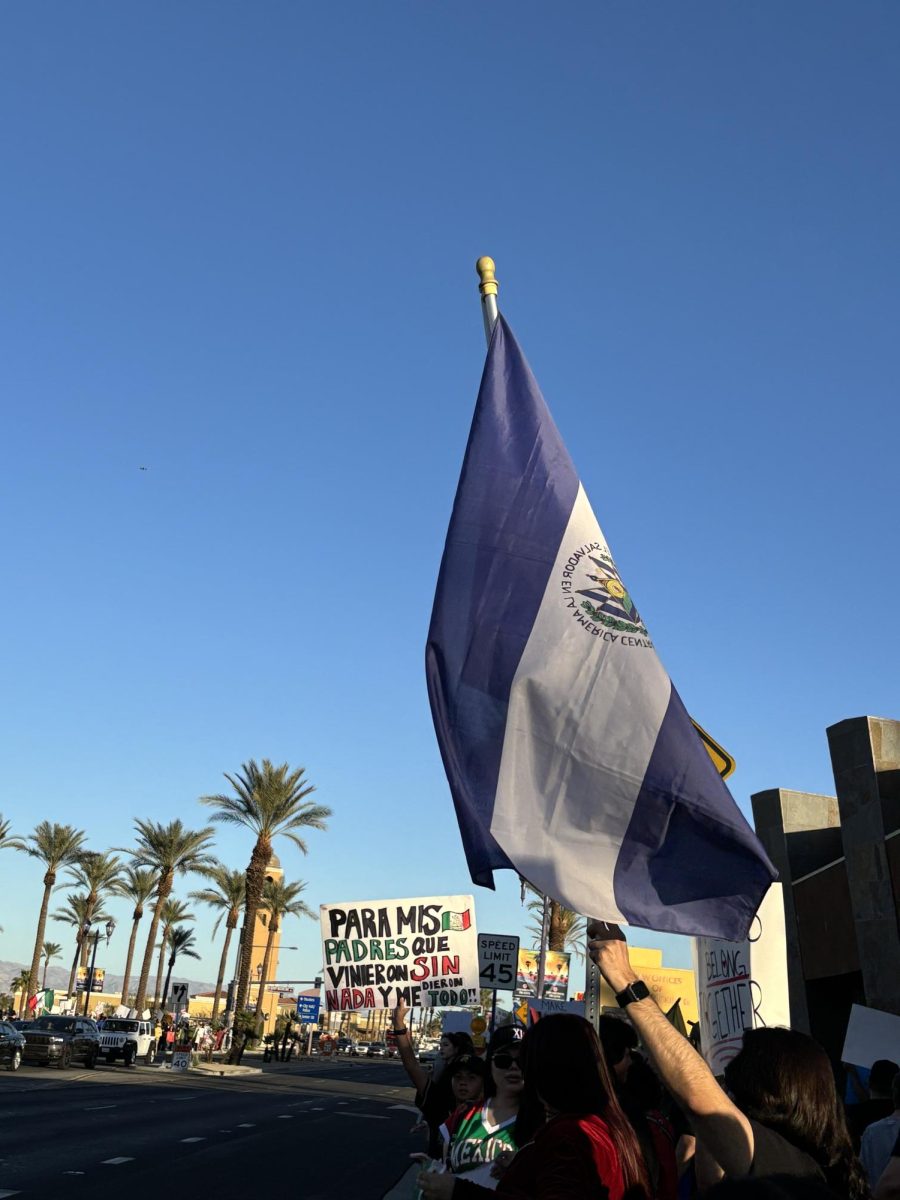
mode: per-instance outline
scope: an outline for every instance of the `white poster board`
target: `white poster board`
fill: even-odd
[[[842,1056],[842,1062],[869,1069],[877,1059],[900,1061],[900,1016],[855,1004],[851,1010]]]
[[[711,1069],[718,1075],[741,1048],[744,1030],[764,1026],[790,1026],[787,965],[782,884],[775,883],[770,888],[754,920],[747,941],[735,942],[712,938],[697,938],[694,945],[695,970],[697,980],[702,1052]]]
[[[320,906],[326,1011],[355,1011],[367,1009],[393,1009],[401,999],[409,1007],[462,1006],[479,1003],[479,967],[474,901],[470,895],[351,902]]]

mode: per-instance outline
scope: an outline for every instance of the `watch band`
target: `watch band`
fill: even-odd
[[[650,997],[651,993],[647,985],[642,980],[638,980],[615,995],[616,1001],[620,1007],[625,1008],[630,1004]]]

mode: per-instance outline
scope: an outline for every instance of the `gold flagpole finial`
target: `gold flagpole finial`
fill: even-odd
[[[499,285],[495,277],[495,264],[493,259],[487,256],[483,256],[476,261],[476,269],[481,281],[479,287],[482,296],[497,296],[499,289]]]

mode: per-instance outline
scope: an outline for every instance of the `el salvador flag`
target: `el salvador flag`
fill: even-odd
[[[776,871],[719,776],[653,647],[636,604],[620,578],[603,534],[530,369],[502,316],[494,328],[444,551],[426,650],[426,671],[432,713],[473,882],[493,888],[493,869],[512,868],[543,892],[581,914],[661,931],[742,939]]]

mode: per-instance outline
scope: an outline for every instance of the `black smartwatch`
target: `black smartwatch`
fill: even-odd
[[[620,992],[616,994],[616,1002],[620,1007],[626,1008],[629,1004],[652,997],[651,993],[647,985],[642,980],[637,980]]]

